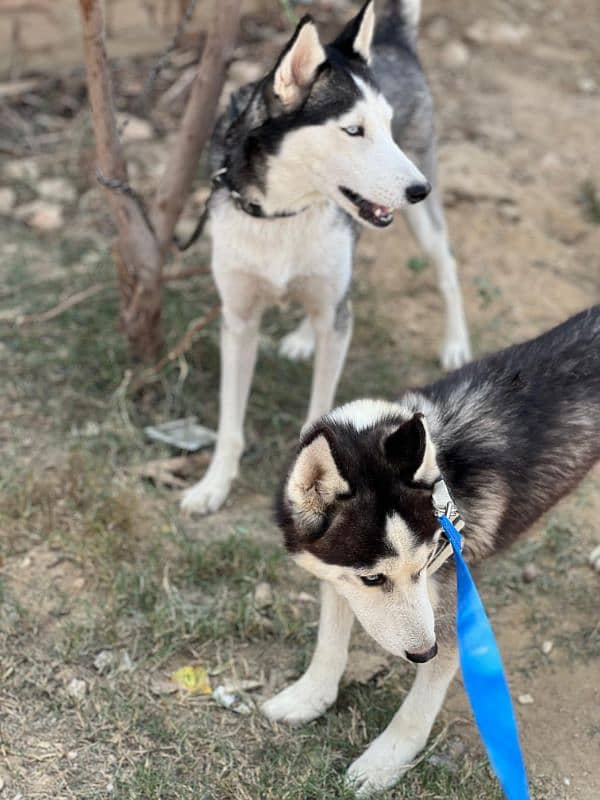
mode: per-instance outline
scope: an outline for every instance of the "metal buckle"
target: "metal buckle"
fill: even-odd
[[[446,516],[458,531],[462,530],[465,524],[451,496],[444,480],[441,477],[434,485],[432,495],[432,499],[435,517]],[[440,528],[442,545],[427,566],[427,574],[432,574],[438,570],[452,554],[452,545],[447,539],[442,528]]]

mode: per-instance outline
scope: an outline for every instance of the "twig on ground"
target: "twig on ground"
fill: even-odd
[[[162,274],[162,283],[173,282],[183,280],[200,275],[210,274],[210,268],[191,268],[189,269],[184,269],[177,271],[169,271]]]
[[[215,305],[202,317],[190,323],[188,329],[184,335],[175,346],[162,358],[153,366],[147,369],[135,380],[131,382],[131,390],[136,391],[157,375],[169,364],[177,359],[190,349],[193,343],[194,336],[201,330],[210,324],[219,314],[221,309],[220,305]]]
[[[60,316],[61,314],[102,291],[116,288],[113,281],[107,281],[105,282],[93,284],[89,287],[66,298],[55,306],[43,312],[20,316],[15,319],[15,323],[20,326],[23,325],[45,322]]]

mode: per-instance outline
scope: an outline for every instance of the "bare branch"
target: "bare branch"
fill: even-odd
[[[210,324],[219,314],[221,309],[220,305],[216,305],[209,310],[203,317],[192,322],[184,335],[175,346],[172,350],[171,350],[153,366],[144,371],[132,384],[131,389],[136,391],[147,382],[158,374],[170,363],[174,361],[190,349],[193,343],[194,336],[201,330]]]
[[[115,284],[112,281],[93,284],[89,287],[66,298],[55,306],[43,312],[20,316],[16,318],[15,322],[19,325],[46,322],[59,316],[66,311],[95,295],[110,288],[115,288]]]
[[[224,80],[226,67],[234,47],[239,21],[241,0],[218,0],[214,5],[210,27],[188,103],[179,132],[158,188],[151,214],[155,230],[163,253],[170,246],[176,222],[180,214],[194,178],[195,166],[211,131],[217,106]]]

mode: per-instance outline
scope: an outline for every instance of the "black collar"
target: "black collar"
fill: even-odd
[[[272,214],[267,214],[260,205],[244,198],[241,194],[232,184],[228,176],[227,168],[224,167],[213,174],[212,181],[213,191],[222,188],[226,188],[234,204],[238,209],[253,217],[263,219],[276,219],[293,217],[304,212],[308,206],[296,211],[288,211],[276,212]]]

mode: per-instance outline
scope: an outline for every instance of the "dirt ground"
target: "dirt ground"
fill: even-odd
[[[300,672],[310,658],[317,617],[316,584],[286,562],[271,517],[271,495],[305,412],[311,369],[278,359],[277,343],[299,314],[268,313],[247,422],[248,447],[240,480],[225,509],[213,517],[186,523],[178,514],[178,490],[139,478],[146,463],[178,454],[145,439],[142,426],[194,413],[207,425],[216,425],[218,356],[216,323],[202,332],[191,351],[138,393],[129,392],[132,366],[116,325],[117,296],[110,286],[60,316],[40,324],[19,324],[19,318],[112,277],[106,212],[91,175],[92,149],[79,73],[55,74],[42,98],[0,107],[0,183],[14,195],[0,212],[0,445],[0,797],[141,800],[300,800],[349,797],[341,782],[345,768],[388,721],[410,684],[411,669],[384,656],[358,631],[340,699],[324,719],[294,732],[265,722],[255,707]],[[425,0],[420,51],[437,103],[440,139],[440,172],[453,247],[456,251],[476,355],[534,335],[600,299],[600,17],[595,0],[569,2]],[[597,576],[587,558],[599,538],[599,469],[510,552],[485,564],[476,576],[505,658],[535,800],[596,800],[600,795],[600,631]],[[343,401],[364,394],[387,396],[440,374],[436,356],[442,329],[441,302],[433,273],[399,219],[388,232],[367,232],[360,239],[354,291],[357,326],[338,396]],[[477,737],[460,680],[456,680],[422,762],[386,798],[499,799]],[[171,344],[217,300],[209,275],[200,275],[165,289],[165,327]],[[159,170],[180,106],[160,106],[148,135],[127,144],[137,188],[146,190]],[[270,29],[247,20],[231,84],[268,62],[288,27],[275,8]],[[206,694],[174,690],[168,676],[185,664],[205,668],[212,688],[230,683],[252,712],[244,716],[222,708]],[[39,200],[41,180],[65,180],[57,229],[40,233],[25,206]],[[150,63],[121,61],[115,70],[122,111],[129,110]],[[348,14],[349,3],[312,3],[317,18],[329,29]],[[208,250],[205,241],[174,266],[205,266]],[[197,199],[190,202],[184,226],[197,214],[204,182],[199,174]],[[166,77],[165,91],[185,67],[184,56]],[[255,591],[260,582],[272,593],[264,605]]]

